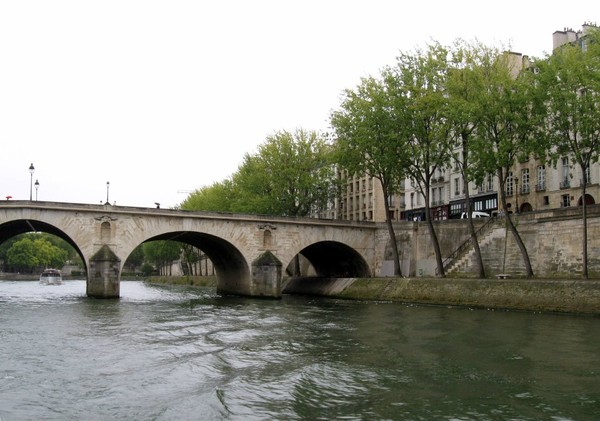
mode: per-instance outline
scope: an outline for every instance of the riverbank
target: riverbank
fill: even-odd
[[[217,287],[217,280],[216,276],[152,276],[145,279],[146,282],[159,284],[172,285],[185,285],[203,287]]]
[[[600,280],[551,280],[529,279],[459,279],[421,278],[321,279],[301,278],[288,281],[284,289],[284,293],[318,295],[346,299],[409,302],[413,303],[460,306],[479,308],[524,310],[529,311],[560,312],[594,314],[600,314]]]
[[[507,309],[530,311],[576,313],[600,315],[600,280],[572,280],[510,279],[498,280],[494,279],[384,278],[296,278],[284,281],[283,294],[310,295],[353,300],[388,301],[435,305],[463,306],[476,308]],[[161,277],[155,276],[144,279],[149,283],[217,288],[217,280],[215,276],[206,277],[182,276]],[[17,280],[37,280],[32,275],[20,275]],[[14,274],[10,280],[16,280]]]
[[[498,279],[382,278],[295,278],[284,282],[283,294],[311,295],[352,300],[389,301],[436,305],[445,305],[495,309],[592,314],[600,315],[600,280],[582,280]],[[216,277],[150,277],[147,282],[166,284],[216,287]]]

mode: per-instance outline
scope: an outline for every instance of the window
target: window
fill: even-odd
[[[549,196],[544,196],[543,199],[543,204],[545,205],[549,205]]]
[[[569,165],[569,161],[567,157],[563,157],[565,158],[562,158],[562,170],[560,188],[566,188],[570,187],[570,182]]]
[[[462,213],[462,204],[458,203],[459,204],[452,204],[450,208],[450,211],[452,215],[458,215]]]
[[[509,172],[506,181],[506,195],[509,196],[513,196],[514,192],[513,177],[513,173],[511,172]]]
[[[491,199],[487,199],[485,204],[486,208],[485,208],[486,210],[495,209],[497,208],[497,198],[493,198]]]
[[[410,208],[413,209],[414,209],[415,205],[415,192],[411,192],[410,195]]]
[[[585,181],[588,186],[591,182],[591,179],[590,166],[588,165],[585,171]],[[583,179],[582,182],[583,184]]]
[[[542,165],[537,167],[537,181],[536,190],[539,191],[544,191],[546,188],[545,184],[546,180],[545,181],[546,175],[545,166]]]
[[[454,184],[455,196],[459,196],[460,194],[460,180],[459,178],[455,178],[454,180]]]
[[[487,191],[493,191],[494,189],[493,178],[493,174],[492,176],[491,174],[487,176]]]
[[[565,194],[561,196],[561,207],[569,207],[570,205],[570,196],[569,194]]]
[[[529,193],[530,189],[529,187],[530,179],[529,174],[529,170],[527,167],[526,169],[522,169],[521,174],[522,185],[521,186],[521,191],[524,195],[525,194]]]

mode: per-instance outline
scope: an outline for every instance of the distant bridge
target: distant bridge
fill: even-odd
[[[202,250],[212,260],[218,280],[218,293],[254,296],[281,297],[283,272],[299,253],[310,262],[317,277],[370,277],[376,275],[382,266],[385,242],[380,239],[387,234],[381,224],[360,222],[265,216],[113,206],[33,201],[6,201],[0,202],[0,243],[16,235],[27,232],[47,232],[65,240],[75,248],[85,264],[87,273],[87,296],[109,298],[119,297],[121,272],[128,257],[135,248],[144,242],[156,240],[173,240],[189,244]]]

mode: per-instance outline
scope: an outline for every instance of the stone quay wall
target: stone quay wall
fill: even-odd
[[[600,315],[600,280],[569,280],[513,279],[500,280],[490,279],[394,278],[336,279],[324,278],[293,278],[284,286],[284,293],[322,296],[326,297],[346,299],[400,302],[433,305],[460,306],[475,308],[520,310],[524,311],[555,312]]]
[[[544,211],[532,212],[511,216],[527,248],[535,277],[543,278],[561,278],[576,279],[582,275],[583,225],[581,206]],[[505,218],[499,217],[487,224],[482,230],[478,237],[487,277],[493,278],[496,274],[507,274],[513,277],[518,277],[524,275],[524,265],[521,254],[511,233],[506,228]],[[402,275],[411,277],[436,276],[436,262],[429,231],[425,222],[406,222],[397,224],[396,234],[399,244],[402,263]],[[451,255],[461,244],[469,240],[467,220],[449,220],[434,222],[444,260]],[[590,277],[600,278],[600,205],[588,206],[588,269]],[[467,277],[475,275],[476,269],[472,247],[467,247],[462,255],[446,273],[450,276]],[[387,242],[380,276],[394,275],[389,270],[391,255],[391,248],[383,230],[379,230],[379,241]],[[477,229],[488,223],[488,218],[481,218],[474,221]]]

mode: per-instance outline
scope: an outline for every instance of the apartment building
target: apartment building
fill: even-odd
[[[579,166],[570,156],[563,156],[553,165],[533,159],[516,163],[508,175],[506,182],[507,212],[521,213],[537,210],[582,205],[583,199],[581,189],[584,178]],[[465,195],[462,177],[458,169],[458,165],[454,164],[449,168],[436,171],[431,184],[431,215],[434,220],[459,218],[466,209]],[[480,186],[470,182],[469,191],[474,211],[481,211],[493,215],[499,211],[499,185],[497,177],[491,173]],[[414,184],[407,180],[406,189],[406,208],[401,219],[408,220],[424,219],[425,215],[424,201],[421,194],[414,188]],[[553,49],[559,48],[567,43],[576,43],[584,48],[586,34],[594,25],[588,23],[583,25],[582,30],[577,32],[570,29],[554,32],[553,37]],[[586,175],[586,204],[594,204],[600,196],[600,164],[594,163]],[[511,67],[517,72],[529,63],[528,57],[519,53],[509,52]]]
[[[469,183],[469,194],[473,211],[479,211],[494,215],[500,212],[520,213],[561,207],[578,206],[582,204],[581,186],[584,178],[579,167],[570,156],[564,156],[554,166],[534,159],[516,163],[508,175],[506,182],[507,209],[500,210],[499,184],[497,176],[493,174],[488,175],[480,185]],[[342,172],[339,179],[343,181],[342,193],[333,206],[328,217],[352,220],[363,220],[384,221],[385,215],[381,186],[376,179],[365,177],[349,177]],[[466,196],[462,177],[457,163],[451,161],[447,168],[437,169],[431,181],[430,192],[430,212],[433,220],[440,220],[460,218],[466,210]],[[393,206],[390,211],[393,220],[417,221],[425,219],[425,198],[413,181],[407,179],[402,193],[392,199]],[[576,43],[584,48],[586,32],[597,26],[586,22],[580,31],[569,29],[553,33],[553,49],[559,48],[567,43]],[[587,181],[586,204],[594,204],[600,196],[600,164],[596,163],[591,166],[586,177]],[[508,52],[511,67],[516,73],[530,64],[527,56],[516,52]]]
[[[374,177],[350,175],[345,171],[338,171],[338,177],[340,184],[340,195],[336,199],[329,211],[327,217],[335,219],[382,222],[386,220],[386,216],[383,191],[380,181]],[[390,200],[390,218],[395,221],[399,220],[402,211],[404,207],[404,195],[402,190],[400,194],[391,195]]]

